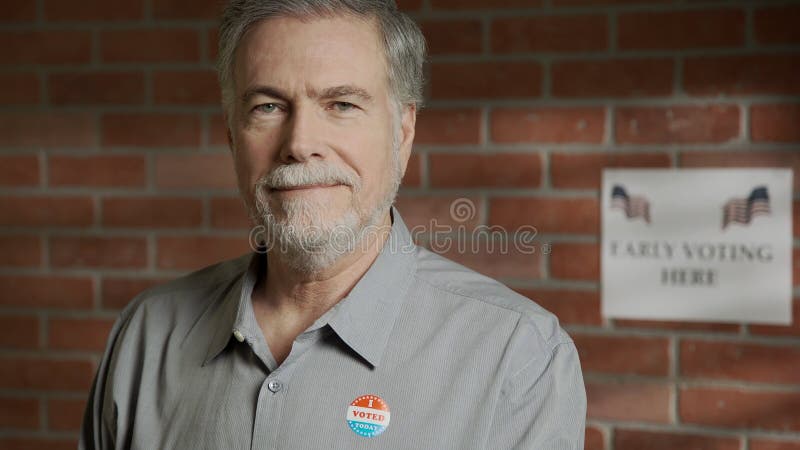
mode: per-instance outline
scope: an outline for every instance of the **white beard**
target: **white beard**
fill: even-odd
[[[400,130],[396,130],[392,154],[390,177],[383,194],[374,206],[359,204],[358,195],[362,188],[360,179],[353,173],[320,161],[281,166],[259,179],[255,186],[254,205],[250,212],[252,221],[264,228],[265,250],[280,252],[281,258],[291,270],[304,274],[317,273],[334,264],[339,258],[356,250],[360,243],[367,246],[372,239],[365,239],[371,232],[375,232],[385,217],[394,201],[401,182],[402,172],[400,161],[398,135]],[[304,184],[324,184],[340,183],[352,189],[350,206],[340,217],[326,218],[328,207],[322,200],[302,198],[282,199],[280,207],[283,217],[279,220],[269,203],[268,194],[270,187],[280,187]]]

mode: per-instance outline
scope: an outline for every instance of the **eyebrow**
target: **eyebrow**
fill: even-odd
[[[331,87],[322,91],[320,97],[323,99],[329,99],[343,97],[357,97],[364,101],[372,101],[372,96],[364,89],[350,85],[342,85],[340,86]]]
[[[248,103],[252,97],[258,95],[262,95],[275,98],[286,101],[288,96],[278,89],[270,86],[257,85],[249,88],[242,94],[241,99],[244,104]]]
[[[341,85],[324,89],[318,96],[321,99],[330,99],[344,97],[357,97],[363,101],[370,102],[374,99],[365,89],[355,86],[349,85]],[[288,101],[288,95],[279,89],[274,87],[262,85],[257,85],[249,88],[242,94],[241,99],[245,104],[249,102],[251,98],[257,95],[262,95],[279,99],[284,101]]]

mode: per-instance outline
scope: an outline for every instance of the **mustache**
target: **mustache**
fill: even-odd
[[[353,171],[328,163],[312,160],[313,162],[291,164],[278,166],[265,175],[259,178],[256,184],[256,189],[284,189],[308,185],[324,185],[341,184],[350,186],[356,189],[360,188],[360,179]]]

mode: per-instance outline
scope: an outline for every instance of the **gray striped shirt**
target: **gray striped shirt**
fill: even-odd
[[[278,367],[252,312],[251,293],[258,274],[265,271],[266,255],[256,252],[220,263],[143,292],[128,305],[114,325],[88,400],[79,447],[83,449],[466,449],[582,449],[586,408],[585,392],[576,348],[553,315],[498,282],[415,245],[397,210],[393,206],[391,234],[378,257],[348,295],[295,339],[289,357]]]

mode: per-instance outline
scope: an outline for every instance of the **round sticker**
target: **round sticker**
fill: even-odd
[[[381,434],[388,427],[390,420],[390,412],[388,406],[383,399],[376,395],[364,395],[355,399],[347,408],[347,422],[352,431],[361,436],[366,437],[374,437]]]

